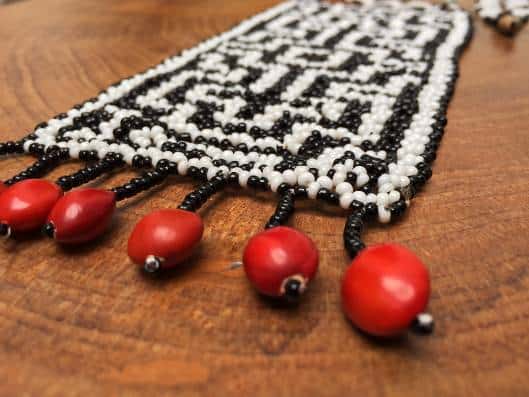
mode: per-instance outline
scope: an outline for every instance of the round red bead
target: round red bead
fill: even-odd
[[[378,336],[392,336],[403,332],[409,327],[418,314],[424,311],[428,302],[430,290],[429,274],[423,263],[410,251],[406,248],[395,244],[380,244],[363,249],[352,262],[345,274],[342,284],[342,302],[345,312],[351,321],[360,329],[370,334]]]
[[[105,190],[88,188],[84,189],[75,190],[63,196],[56,204],[51,211],[48,218],[48,223],[53,225],[53,236],[57,242],[64,244],[76,244],[88,242],[100,236],[108,227],[111,221],[116,206],[115,193]]]
[[[151,257],[155,257],[160,263],[160,267],[164,269],[173,267],[183,262],[191,256],[195,248],[201,240],[204,228],[202,220],[200,216],[193,212],[177,209],[170,209],[156,211],[142,218],[135,227],[128,241],[128,254],[132,261],[142,266],[146,265],[146,261]]]
[[[297,278],[303,283],[303,290],[306,285],[316,275],[319,259],[318,252],[312,240],[298,230],[288,227],[279,226],[261,232],[250,239],[244,251],[243,258],[244,270],[249,280],[260,293],[270,296],[285,296],[285,281]]]
[[[63,193],[60,187],[56,184],[49,181],[38,179],[29,179],[17,183],[7,188],[0,196],[0,223],[7,225],[12,232],[27,232],[37,230],[44,224],[50,211]]]

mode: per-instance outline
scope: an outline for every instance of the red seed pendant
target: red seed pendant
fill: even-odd
[[[146,271],[151,272],[174,267],[189,258],[200,241],[202,236],[204,227],[201,217],[193,212],[177,209],[169,209],[156,211],[144,217],[135,227],[128,241],[128,254],[132,261],[143,267]]]
[[[245,271],[248,278],[258,291],[265,295],[277,297],[282,296],[289,298],[296,298],[306,289],[307,285],[317,272],[318,264],[318,252],[312,240],[298,230],[289,227],[279,226],[261,232],[250,239],[243,254],[243,262]]]
[[[401,333],[410,327],[418,315],[423,312],[427,305],[430,291],[429,274],[423,263],[408,249],[396,244],[380,244],[363,249],[352,262],[345,274],[342,285],[342,302],[345,312],[351,321],[360,329],[370,334],[378,336],[393,336]]]
[[[7,186],[3,183],[0,182],[0,194],[7,189]]]
[[[57,242],[65,244],[76,244],[88,242],[100,236],[108,227],[111,221],[116,206],[115,193],[106,190],[86,188],[72,191],[61,198],[52,209],[48,218],[48,222],[44,230],[46,234],[54,238]]]
[[[40,179],[29,179],[17,183],[4,190],[0,197],[0,221],[7,234],[21,232],[28,232],[40,229],[45,222],[49,212],[63,193],[60,187],[54,183]]]

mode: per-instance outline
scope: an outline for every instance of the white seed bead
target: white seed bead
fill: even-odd
[[[358,187],[362,187],[369,182],[369,177],[367,174],[363,173],[357,176],[356,182],[356,186]]]
[[[393,190],[396,187],[391,183],[387,183],[383,185],[379,188],[379,193],[387,193]]]
[[[187,160],[183,160],[179,162],[177,167],[179,175],[185,175],[187,172],[188,166],[188,164]]]
[[[318,193],[321,187],[320,183],[316,181],[311,183],[310,183],[307,189],[307,193],[309,198],[312,199],[316,199]]]
[[[313,174],[309,172],[304,172],[298,176],[298,184],[302,186],[307,186],[311,183],[314,182],[315,179]]]
[[[239,172],[239,182],[240,186],[245,187],[247,187],[247,182],[250,176],[249,172],[243,170]]]
[[[218,171],[219,171],[216,167],[212,167],[208,169],[207,174],[207,179],[210,180],[214,177],[215,177]]]
[[[389,198],[387,193],[380,193],[378,194],[377,195],[377,205],[380,206],[387,207],[387,206],[389,203]]]
[[[279,176],[275,176],[271,178],[270,183],[270,187],[273,192],[277,192],[278,188],[284,181],[282,176],[281,175]]]
[[[323,188],[330,189],[328,190],[332,189],[333,185],[333,181],[327,176],[320,176],[317,180],[317,181],[321,186]]]
[[[378,217],[380,222],[383,223],[389,223],[391,220],[391,212],[384,207],[379,205],[378,208]]]
[[[336,186],[337,185],[345,181],[346,179],[347,178],[345,173],[341,172],[336,172],[333,177],[333,182]]]
[[[353,199],[360,202],[365,204],[367,201],[367,195],[362,191],[356,191],[352,193],[353,197]]]
[[[351,192],[353,191],[353,187],[350,183],[346,182],[342,182],[337,185],[335,190],[337,194],[341,195],[345,193]]]
[[[394,190],[390,192],[389,191],[388,197],[390,205],[391,204],[397,202],[400,198],[400,194],[398,191]]]
[[[346,209],[348,209],[353,200],[354,200],[353,193],[349,192],[346,192],[340,196],[339,201],[341,208]]]
[[[287,170],[283,172],[283,177],[285,182],[290,185],[295,185],[295,184],[297,181],[297,176],[294,171],[290,170]]]

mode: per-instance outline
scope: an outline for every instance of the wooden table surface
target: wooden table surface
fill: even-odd
[[[201,210],[207,228],[201,249],[188,267],[155,281],[144,277],[126,258],[126,241],[135,221],[155,208],[174,207],[193,186],[178,179],[124,205],[112,230],[102,240],[87,247],[65,250],[40,237],[2,243],[0,259],[0,394],[6,396],[113,395],[250,396],[529,396],[529,26],[514,39],[502,37],[477,20],[474,39],[461,60],[461,75],[449,112],[448,128],[434,167],[434,177],[414,202],[403,221],[389,227],[370,226],[365,236],[368,244],[389,241],[405,244],[423,258],[431,270],[433,294],[430,307],[438,322],[435,334],[429,337],[410,336],[394,342],[377,343],[357,333],[341,314],[339,294],[340,277],[348,261],[341,239],[344,215],[305,203],[291,222],[315,240],[321,252],[320,274],[302,303],[296,308],[275,307],[257,296],[247,283],[241,269],[231,269],[229,264],[240,259],[246,239],[261,229],[275,205],[266,195],[224,193]],[[169,55],[190,46],[277,2],[273,0],[180,0],[122,1],[28,0],[0,7],[0,140],[20,138],[35,125],[89,97],[119,79],[149,67]],[[0,160],[0,178],[7,178],[32,161],[23,156]],[[125,173],[99,181],[99,186],[111,186],[132,176]],[[71,163],[51,174],[50,179],[79,166]]]

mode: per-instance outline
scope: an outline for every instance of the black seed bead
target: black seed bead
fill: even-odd
[[[269,220],[265,226],[265,229],[269,229],[274,227],[281,226],[281,223],[278,221],[273,221]]]
[[[140,168],[144,167],[144,157],[140,155],[136,154],[132,159],[132,166],[136,168]]]
[[[405,211],[407,207],[406,202],[402,199],[401,199],[396,202],[392,204],[390,209],[392,217],[393,216],[398,217],[402,215]]]
[[[260,188],[259,177],[253,175],[249,177],[247,181],[248,186],[249,186],[253,188]]]
[[[200,172],[198,168],[194,166],[190,166],[189,168],[188,166],[188,170],[187,172],[189,176],[197,178],[198,177]]]
[[[427,335],[433,333],[433,332],[435,328],[435,323],[433,320],[429,322],[423,323],[420,322],[418,318],[415,318],[411,325],[411,330],[416,333],[422,335]]]
[[[55,226],[51,223],[46,223],[42,228],[42,234],[50,238],[54,238],[55,236]]]
[[[238,179],[239,181],[238,174],[235,172],[231,172],[228,177],[228,182],[231,184],[238,184]]]
[[[3,237],[8,236],[10,232],[10,229],[8,225],[4,223],[0,223],[0,236]]]
[[[295,197],[306,198],[308,195],[306,187],[302,186],[296,186],[294,190]]]
[[[48,126],[47,122],[42,122],[38,124],[37,124],[34,129],[35,131],[42,128],[46,128]]]
[[[287,191],[291,189],[290,185],[284,182],[278,186],[277,192],[282,195],[286,193]]]
[[[339,202],[339,197],[337,193],[333,192],[329,192],[329,193],[327,196],[326,201],[332,204],[338,204]]]
[[[361,250],[365,248],[365,244],[362,241],[358,240],[344,240],[344,243],[345,247],[351,258],[354,258]]]
[[[296,302],[300,297],[302,293],[303,286],[301,281],[293,278],[288,280],[287,281],[284,286],[284,295],[287,300]]]
[[[330,192],[331,191],[326,188],[322,188],[318,191],[317,195],[317,199],[323,200],[324,201],[328,201],[328,199]]]
[[[186,211],[194,211],[194,209],[190,204],[186,203],[182,203],[178,208]]]
[[[363,216],[363,212],[365,212],[365,207],[363,203],[359,201],[355,200],[353,200],[350,205],[349,208],[356,212],[357,213],[361,213]]]

